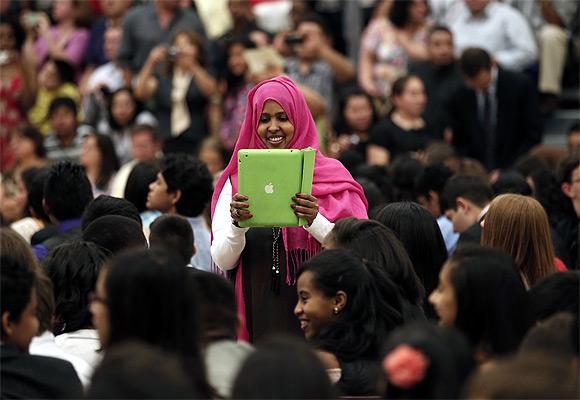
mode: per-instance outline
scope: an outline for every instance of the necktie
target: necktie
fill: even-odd
[[[484,134],[485,151],[484,158],[484,163],[486,167],[491,170],[495,167],[495,135],[492,117],[492,102],[491,95],[487,91],[483,93],[484,97],[483,107],[482,114],[482,121],[481,121]]]

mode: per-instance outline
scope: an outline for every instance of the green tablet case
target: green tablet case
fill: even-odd
[[[252,149],[238,150],[238,192],[247,196],[252,218],[238,223],[240,227],[285,227],[302,226],[308,224],[305,219],[297,217],[290,206],[293,202],[292,198],[297,193],[311,194],[316,150],[312,148],[302,149]]]

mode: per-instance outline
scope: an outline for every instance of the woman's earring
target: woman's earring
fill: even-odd
[[[334,310],[333,311],[335,315],[338,315],[339,311],[338,307],[334,307]]]

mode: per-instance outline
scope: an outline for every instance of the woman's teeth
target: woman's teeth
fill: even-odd
[[[279,136],[275,137],[272,137],[268,138],[268,141],[275,144],[282,142],[284,138],[283,136]]]

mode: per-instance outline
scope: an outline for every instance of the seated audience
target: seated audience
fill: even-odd
[[[29,125],[30,126],[24,126],[20,129],[16,130],[11,142],[10,146],[13,152],[14,158],[14,163],[13,167],[16,173],[21,173],[26,170],[32,168],[39,168],[45,166],[47,162],[46,157],[46,150],[44,146],[44,138],[40,132],[34,127]]]
[[[50,224],[48,217],[42,208],[42,185],[36,181],[41,181],[42,177],[46,175],[47,170],[42,168],[31,168],[24,171],[21,175],[21,181],[24,187],[19,190],[26,196],[26,216],[10,224],[10,228],[16,232],[25,239],[27,243],[31,243],[31,239],[36,233],[45,228],[46,225]]]
[[[141,220],[138,209],[132,203],[125,199],[121,199],[105,195],[100,195],[87,206],[82,216],[81,228],[84,232],[90,224],[97,219],[104,216],[116,215],[126,217],[133,220],[139,224],[141,224]]]
[[[95,326],[106,357],[109,349],[127,340],[139,340],[164,351],[176,357],[199,397],[206,398],[213,397],[214,392],[207,381],[201,350],[201,341],[198,310],[199,303],[195,291],[195,284],[188,270],[172,254],[161,251],[140,250],[116,256],[101,269],[90,308]],[[151,329],[157,326],[163,329]]]
[[[456,247],[459,236],[459,234],[454,231],[452,222],[445,214],[446,207],[444,203],[443,192],[446,182],[450,179],[453,174],[451,170],[441,162],[437,164],[427,165],[423,171],[417,178],[415,182],[415,190],[417,198],[417,202],[423,206],[432,216],[436,218],[447,249],[448,254],[452,255]]]
[[[147,249],[147,239],[146,239],[141,225],[133,219],[118,215],[106,215],[96,219],[85,228],[82,233],[82,239],[86,241],[94,243],[104,250],[113,255],[127,250]]]
[[[309,17],[302,19],[296,28],[296,36],[300,38],[298,43],[292,45],[295,55],[286,59],[285,64],[285,69],[287,76],[298,84],[303,85],[314,91],[322,97],[326,103],[326,109],[327,113],[331,110],[334,103],[333,88],[335,77],[338,82],[345,83],[355,78],[355,69],[349,60],[330,46],[329,39],[324,22],[317,17]]]
[[[460,398],[461,389],[475,366],[471,347],[463,335],[453,329],[417,323],[396,329],[387,339],[385,355],[382,365],[386,388],[384,392],[384,399],[453,399]]]
[[[248,356],[253,352],[253,348],[249,343],[237,340],[237,333],[240,325],[237,311],[234,287],[229,281],[216,274],[199,271],[193,274],[194,280],[197,284],[197,289],[200,300],[201,323],[205,345],[205,363],[210,384],[214,387],[219,395],[228,398],[232,397],[232,388],[241,366]],[[296,366],[296,364],[290,363],[289,365]]]
[[[2,367],[0,371],[1,384],[0,393],[3,398],[82,398],[82,385],[72,365],[68,362],[53,358],[28,354],[29,346],[32,339],[38,332],[39,324],[37,313],[36,277],[30,267],[14,257],[4,253],[0,256],[1,288],[1,301],[2,325],[0,353]]]
[[[463,85],[459,64],[454,56],[453,49],[453,34],[447,27],[439,25],[430,29],[427,44],[428,59],[424,61],[410,64],[408,73],[418,76],[424,84],[427,101],[423,115],[425,119],[432,128],[434,135],[438,138],[449,139],[445,133],[449,118],[444,107],[451,95]]]
[[[568,399],[577,399],[580,395],[577,375],[575,376],[569,365],[565,365],[559,361],[545,355],[531,354],[497,361],[487,368],[481,368],[469,380],[465,389],[465,397],[469,399],[545,399],[549,398]]]
[[[87,394],[88,398],[102,399],[121,398],[157,399],[161,398],[184,399],[198,398],[199,394],[193,387],[191,379],[184,370],[178,357],[149,344],[135,340],[127,340],[108,349],[104,359],[96,370]]]
[[[479,364],[487,363],[495,358],[514,353],[532,323],[530,316],[528,297],[522,280],[509,256],[497,250],[471,245],[458,249],[442,268],[437,289],[429,297],[429,301],[433,304],[443,326],[453,326],[465,334],[473,347],[475,360]]]
[[[444,17],[444,23],[451,28],[455,38],[455,49],[457,54],[461,54],[467,47],[479,47],[484,49],[496,59],[502,68],[519,71],[523,71],[537,61],[537,49],[536,42],[531,29],[524,16],[517,10],[504,3],[493,0],[464,0],[452,2]]]
[[[151,222],[161,214],[159,211],[148,210],[146,206],[149,190],[149,186],[156,181],[160,167],[158,161],[144,161],[136,164],[130,173],[128,177],[124,192],[124,198],[134,204],[139,212],[140,212],[144,229],[148,229]]]
[[[367,148],[371,129],[377,121],[377,115],[371,96],[356,87],[345,92],[341,97],[338,104],[337,116],[335,120],[334,130],[336,135],[336,143],[331,144],[330,151],[335,156],[339,156],[348,151],[353,151],[357,153],[365,160],[367,156]]]
[[[48,115],[53,130],[46,138],[44,144],[47,153],[47,157],[50,162],[54,163],[62,161],[78,162],[81,154],[83,141],[81,133],[77,127],[77,108],[73,99],[66,97],[57,97],[50,104]]]
[[[194,236],[193,231],[187,219],[178,215],[165,214],[155,219],[150,226],[149,247],[152,249],[160,248],[170,251],[181,258],[184,265],[191,266],[191,258],[195,255],[196,251],[194,243]]]
[[[513,258],[518,272],[520,273],[527,288],[534,286],[541,279],[557,271],[553,246],[550,236],[550,230],[546,213],[539,203],[531,197],[513,194],[505,194],[497,197],[491,202],[485,217],[481,242],[485,246],[490,246],[504,251]],[[565,266],[560,268],[565,271]]]
[[[34,246],[33,250],[36,256],[40,261],[54,248],[64,243],[80,238],[81,217],[88,204],[93,200],[91,186],[81,166],[67,162],[61,162],[51,167],[43,188],[43,206],[52,223],[57,226],[56,234],[46,239],[41,243]]]
[[[530,288],[529,293],[531,308],[534,321],[539,322],[549,318],[555,314],[562,311],[569,312],[578,315],[580,308],[580,300],[578,296],[580,289],[580,272],[576,271],[570,271],[549,275]]]
[[[423,307],[425,299],[425,290],[413,267],[412,263],[403,244],[392,231],[377,221],[365,220],[358,220],[354,218],[344,218],[336,222],[332,230],[326,237],[323,243],[323,249],[341,249],[348,250],[361,259],[373,263],[382,268],[389,277],[397,286],[401,298],[403,318],[405,322],[424,319]]]
[[[38,66],[43,65],[47,58],[61,59],[69,63],[74,69],[78,80],[84,65],[89,33],[86,29],[78,26],[78,20],[80,3],[72,0],[60,0],[52,2],[51,16],[56,25],[51,26],[49,16],[44,13],[38,14],[38,21],[34,24],[28,24],[28,20],[25,15],[24,21],[27,32],[27,41],[36,36],[34,47],[36,55],[36,62]]]
[[[336,384],[343,394],[349,396],[368,396],[376,393],[376,385],[379,373],[379,353],[382,338],[397,326],[403,323],[401,302],[396,286],[381,267],[368,263],[364,263],[344,250],[325,250],[303,264],[297,275],[297,285],[298,301],[294,310],[306,339],[314,345],[326,368],[332,370]]]
[[[508,167],[520,156],[524,154],[541,141],[542,130],[536,92],[530,80],[524,74],[507,70],[502,64],[498,65],[488,52],[479,48],[468,48],[461,55],[460,64],[466,86],[458,90],[450,97],[447,112],[451,118],[452,142],[461,155],[474,158],[483,163],[488,170]],[[493,7],[501,4],[493,2]]]
[[[453,230],[460,234],[459,238],[457,243],[458,247],[464,244],[471,243],[479,244],[481,240],[481,228],[480,221],[484,215],[484,213],[492,198],[492,189],[485,179],[481,177],[472,175],[456,175],[449,179],[443,190],[443,200],[446,208],[445,215],[453,222]]]
[[[116,172],[120,167],[113,142],[108,136],[96,133],[92,133],[84,137],[79,162],[84,167],[88,178],[92,185],[93,192],[93,196],[97,197],[101,194],[110,194],[112,181]]]
[[[542,97],[542,113],[547,116],[558,108],[558,99],[562,89],[562,80],[569,43],[569,39],[575,24],[574,20],[578,15],[578,3],[571,1],[548,1],[540,2],[521,0],[509,0],[506,2],[521,12],[533,30],[538,43],[539,66],[538,89]]]
[[[194,154],[202,140],[209,132],[207,113],[210,97],[216,92],[216,82],[210,73],[208,67],[204,42],[201,36],[190,30],[183,30],[173,36],[169,49],[164,45],[159,45],[152,49],[137,78],[135,93],[136,97],[142,101],[153,99],[155,103],[155,115],[159,122],[160,131],[164,137],[164,151],[168,153],[185,152]]]
[[[93,372],[93,367],[86,361],[82,358],[68,351],[57,345],[53,329],[53,323],[55,315],[55,306],[53,290],[53,286],[51,280],[43,274],[37,277],[37,283],[36,287],[38,304],[37,315],[39,322],[39,327],[38,334],[32,339],[29,349],[29,353],[35,355],[58,358],[70,362],[74,368],[84,388],[87,388]]]
[[[428,26],[427,17],[429,10],[427,1],[421,0],[406,1],[398,0],[392,2],[382,1],[378,8],[384,12],[372,19],[365,30],[361,39],[359,56],[360,62],[358,77],[359,84],[369,94],[376,97],[387,97],[391,95],[391,88],[395,80],[407,74],[407,66],[410,61],[419,61],[427,59],[428,55],[426,48]]]
[[[122,164],[126,163],[134,159],[135,155],[132,151],[132,147],[131,138],[134,127],[141,125],[157,126],[157,121],[153,114],[145,110],[143,105],[136,98],[131,88],[125,87],[121,87],[108,95],[106,101],[106,111],[103,116],[98,122],[96,126],[98,132],[111,138],[115,146],[117,156]]]
[[[122,165],[113,178],[111,185],[111,195],[115,197],[124,197],[128,179],[134,168],[138,163],[148,161],[156,161],[161,155],[162,141],[156,128],[150,125],[140,124],[133,127],[130,134],[132,160]]]
[[[408,202],[398,202],[389,204],[377,212],[374,218],[388,228],[392,229],[404,246],[411,260],[414,269],[425,290],[423,301],[423,307],[428,318],[435,318],[435,313],[433,309],[428,303],[426,298],[436,287],[441,269],[447,258],[447,252],[444,241],[435,218],[428,213],[425,209],[416,203]]]
[[[519,354],[544,354],[559,360],[562,363],[569,366],[573,366],[575,354],[573,347],[573,341],[570,334],[573,328],[574,314],[567,312],[558,312],[530,329],[520,345]]]
[[[422,117],[427,100],[421,79],[413,75],[408,75],[398,79],[393,83],[392,94],[393,109],[388,117],[376,124],[370,132],[369,144],[367,148],[367,162],[372,165],[387,165],[400,154],[424,150],[429,142],[435,139],[431,128]]]
[[[196,252],[191,261],[192,266],[199,269],[210,271],[212,263],[210,253],[210,233],[202,214],[212,195],[212,179],[207,169],[203,163],[194,157],[182,154],[168,155],[163,159],[161,169],[155,182],[151,184],[146,204],[148,209],[155,210],[165,213],[180,215],[186,217],[193,230],[195,242]]]
[[[77,87],[74,83],[74,71],[70,64],[60,59],[50,59],[42,68],[38,75],[38,89],[36,93],[34,105],[28,110],[28,118],[29,122],[40,130],[45,135],[50,134],[51,130],[55,129],[54,122],[50,118],[50,104],[57,98],[63,97],[70,98],[77,109],[81,99],[79,91]],[[75,110],[75,120],[77,115]]]
[[[569,200],[565,201],[568,211],[565,216],[561,219],[557,225],[556,230],[561,238],[568,253],[568,258],[571,263],[570,267],[577,270],[580,266],[579,258],[579,235],[580,205],[580,156],[572,154],[561,161],[558,174],[562,192]]]
[[[91,323],[91,314],[89,310],[89,294],[95,290],[95,284],[99,271],[107,258],[107,254],[94,244],[80,241],[66,243],[52,250],[43,261],[42,266],[47,275],[51,279],[53,288],[55,305],[53,328],[56,343],[60,348],[81,358],[93,368],[100,362],[99,350],[100,346],[96,332]]]
[[[296,398],[305,399],[329,399],[336,398],[337,393],[333,389],[329,378],[325,371],[322,363],[309,347],[293,338],[275,338],[259,346],[254,353],[250,354],[242,365],[233,387],[232,398],[249,399],[271,398],[288,399]],[[285,360],[281,364],[280,360]]]

